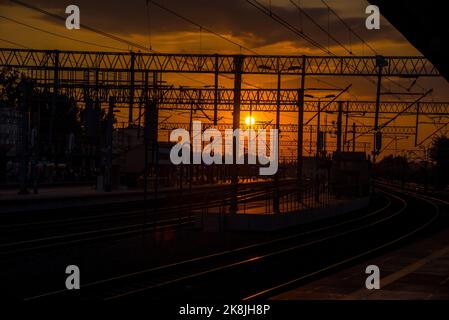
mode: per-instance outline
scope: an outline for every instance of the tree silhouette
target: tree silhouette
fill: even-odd
[[[449,183],[449,138],[445,136],[439,136],[434,139],[431,147],[429,151],[429,155],[431,159],[435,162],[436,166],[437,174],[437,181],[436,181],[438,189],[444,189]]]
[[[5,108],[16,111],[18,115],[25,116],[27,122],[25,135],[27,136],[27,155],[36,154],[42,161],[43,159],[57,163],[65,162],[67,157],[68,137],[70,136],[75,137],[75,142],[81,141],[83,128],[80,117],[80,110],[73,98],[63,94],[55,94],[44,88],[38,88],[33,81],[16,71],[11,69],[6,68],[0,71],[0,108]],[[37,137],[34,146],[31,138],[33,131]],[[20,137],[14,137],[17,142]],[[4,160],[0,165],[5,166]]]

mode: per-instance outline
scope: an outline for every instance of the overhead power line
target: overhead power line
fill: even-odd
[[[122,43],[126,44],[132,47],[138,48],[148,52],[158,53],[160,54],[162,53],[152,49],[131,41],[122,38],[100,30],[85,24],[81,24],[82,27],[87,30],[101,35]],[[65,17],[63,17],[45,10],[23,2],[18,0],[9,0],[12,2],[51,17],[60,20],[65,21]],[[185,75],[181,74],[179,76],[195,82],[200,83],[204,85],[208,84],[200,80],[194,79]],[[57,35],[65,38],[69,40],[81,42],[82,40],[75,39],[67,36]],[[52,33],[46,30],[31,26],[29,26],[35,29],[47,33]],[[94,44],[97,46],[101,46],[102,45]],[[119,49],[117,50],[123,51],[123,49]]]
[[[151,3],[159,8],[168,12],[182,20],[183,20],[197,27],[201,30],[203,30],[216,36],[238,47],[254,54],[259,55],[256,51],[242,44],[228,38],[213,30],[202,25],[183,15],[157,2],[152,0],[147,0],[147,3]]]
[[[120,48],[103,45],[100,45],[100,44],[74,38],[63,35],[53,32],[25,23],[19,21],[2,15],[0,15],[0,18],[2,18],[11,22],[24,26],[28,28],[55,36],[61,38],[93,46],[101,47],[109,49],[123,51],[127,51],[125,50]]]
[[[246,0],[248,3],[284,27],[301,38],[305,40],[313,46],[319,49],[327,54],[332,54],[331,52],[318,42],[314,40],[307,35],[302,31],[298,29],[285,20],[275,13],[269,8],[268,8],[256,0]]]
[[[132,47],[151,52],[155,52],[152,50],[142,45],[122,38],[114,35],[92,27],[85,24],[80,24],[82,28],[101,35],[108,38],[112,39],[116,41],[124,43]],[[12,2],[28,8],[39,12],[43,14],[65,22],[66,18],[50,12],[40,8],[18,0],[9,0]]]
[[[12,44],[12,45],[21,47],[25,49],[30,49],[30,48],[16,42],[11,41],[6,39],[0,38],[0,41],[2,41],[6,43]]]
[[[372,46],[350,26],[346,23],[346,22],[334,9],[330,7],[326,1],[327,0],[320,0],[334,16],[346,27],[348,31],[354,35],[360,41],[370,50],[371,50],[373,54],[378,55],[378,53],[376,49]],[[409,91],[408,88],[405,87],[396,81],[388,77],[386,77],[390,82],[404,90]],[[397,98],[400,100],[400,97]]]
[[[367,42],[356,32],[355,31],[352,27],[347,24],[345,20],[340,17],[336,11],[329,6],[325,0],[321,0],[322,3],[327,7],[329,11],[335,15],[339,20],[348,30],[350,32],[357,38],[362,42],[376,55],[377,55],[377,51]]]
[[[132,47],[137,48],[149,52],[161,54],[163,52],[159,52],[151,48],[149,48],[140,44],[114,35],[103,31],[85,24],[81,24],[82,28],[95,33],[128,45]],[[65,21],[66,18],[40,8],[18,0],[9,0],[12,2],[51,17],[58,20]],[[180,74],[180,76],[189,80],[206,85],[209,84],[200,80],[194,79],[185,75]],[[241,82],[246,84],[255,88],[259,88],[251,83]],[[74,41],[82,41],[77,39],[67,37],[65,38]],[[224,75],[218,75],[225,78],[229,79],[231,78]],[[42,31],[48,33],[51,31],[41,30]]]
[[[319,23],[297,4],[291,0],[290,1],[290,3],[299,11],[305,16],[316,26],[323,32],[327,34],[329,38],[330,38],[342,48],[346,51],[351,55],[353,54],[351,50],[349,49],[337,39],[327,30],[324,29]]]
[[[184,16],[172,9],[162,5],[152,0],[146,0],[147,2],[152,4],[165,11],[199,28],[200,31],[204,30],[232,44],[237,46],[241,49],[244,49],[256,55],[261,55],[253,49],[249,48],[226,37],[213,30],[202,25],[196,22],[191,19]],[[254,88],[260,89],[260,87],[250,83],[242,81],[243,84],[250,86]],[[232,80],[234,78],[224,75],[218,75],[221,77]]]

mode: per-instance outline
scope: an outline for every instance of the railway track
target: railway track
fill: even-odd
[[[449,205],[449,202],[429,196],[420,196],[415,193],[405,192],[407,194],[411,196],[425,201],[433,207],[434,211],[428,218],[414,228],[384,243],[366,250],[360,253],[334,263],[317,270],[305,274],[276,285],[253,293],[243,298],[244,301],[251,301],[251,300],[268,298],[274,295],[282,292],[294,286],[328,273],[328,272],[363,259],[399,243],[418,234],[436,222],[440,216],[440,207],[435,203],[439,203],[443,205]],[[383,187],[391,187],[385,185]]]
[[[160,266],[81,284],[83,289],[75,291],[60,290],[45,292],[27,297],[26,300],[46,300],[61,299],[94,300],[138,299],[143,298],[153,300],[178,299],[209,300],[239,299],[244,300],[265,299],[318,277],[323,276],[341,268],[368,258],[417,235],[434,224],[440,218],[440,207],[449,205],[449,202],[433,197],[400,190],[387,185],[381,185],[384,200],[384,205],[359,215],[353,215],[351,219],[346,219],[301,232],[247,246]]]
[[[212,201],[208,199],[191,204],[179,205],[157,209],[157,211],[149,210],[147,214],[143,209],[108,215],[107,214],[95,215],[90,217],[68,218],[20,224],[2,225],[2,238],[7,240],[0,243],[0,255],[10,255],[29,251],[38,250],[108,239],[133,236],[142,233],[166,229],[177,229],[185,227],[192,227],[195,219],[194,214],[196,210],[228,204],[230,200],[230,193],[221,193],[222,198]],[[246,191],[244,195],[237,197],[240,202],[256,201],[265,198],[265,191],[255,189]],[[37,229],[40,233],[27,239],[23,239],[23,233]],[[105,223],[115,222],[113,226],[105,226]],[[51,230],[56,230],[56,234],[48,235]],[[12,241],[14,235],[20,239]],[[78,230],[81,226],[83,230]]]
[[[278,255],[286,254],[327,240],[331,240],[333,236],[319,237],[321,235],[344,230],[349,227],[357,225],[363,221],[375,219],[378,215],[385,218],[385,211],[392,206],[392,202],[388,199],[385,206],[348,220],[296,234],[236,249],[196,258],[176,263],[140,271],[94,282],[83,284],[83,292],[76,298],[85,299],[103,299],[107,300],[130,297],[144,293],[157,290],[158,294],[162,291],[182,283],[215,274],[231,271],[236,268],[272,258]],[[32,299],[58,297],[72,294],[67,291],[63,290],[32,297]]]

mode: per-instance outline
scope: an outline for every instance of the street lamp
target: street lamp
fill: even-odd
[[[323,146],[322,144],[321,131],[320,127],[321,123],[321,103],[322,99],[329,99],[337,97],[333,94],[331,94],[323,97],[316,97],[312,95],[304,95],[307,97],[312,98],[316,98],[318,99],[318,103],[317,122],[317,148],[316,156],[317,158],[319,157],[319,153]],[[321,144],[320,142],[321,140]]]
[[[331,94],[323,97],[318,97],[318,98],[311,95],[305,95],[308,97],[313,98],[317,98],[318,100],[317,124],[317,134],[316,149],[317,147],[316,154],[316,161],[315,188],[315,201],[319,203],[320,197],[320,182],[319,163],[319,159],[321,148],[322,150],[324,140],[321,134],[320,124],[321,122],[321,100],[324,99],[329,99],[337,97],[333,94]]]
[[[302,66],[297,65],[293,65],[287,68],[283,68],[281,69],[279,68],[275,69],[267,65],[259,65],[258,68],[263,70],[272,71],[276,71],[277,73],[277,99],[276,120],[276,129],[280,130],[279,129],[280,125],[280,96],[281,76],[282,72],[287,71],[289,71],[302,70]]]
[[[278,71],[278,73],[285,71],[289,71],[302,70],[302,67],[297,65],[294,65],[287,68],[279,69],[273,69],[272,67],[265,65],[258,65],[258,68],[263,70],[272,71]]]
[[[300,66],[294,65],[287,68],[279,68],[279,64],[274,70],[271,66],[263,65],[259,65],[258,68],[263,70],[272,71],[277,71],[277,97],[276,120],[276,129],[278,130],[278,134],[280,134],[280,107],[281,91],[280,93],[281,87],[281,76],[282,72],[287,71],[301,70],[303,68]],[[275,186],[273,204],[273,209],[274,213],[280,213],[279,202],[279,170],[274,177],[274,184]]]
[[[205,85],[202,87],[207,88],[215,88],[215,85]],[[224,89],[225,89],[225,86],[219,85],[218,84],[217,88]]]

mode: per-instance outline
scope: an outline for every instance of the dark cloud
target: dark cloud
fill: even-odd
[[[285,41],[295,41],[297,46],[302,46],[307,44],[297,36],[284,28],[243,0],[158,0],[159,3],[196,22],[219,33],[228,34],[245,39],[247,46],[258,47]],[[171,32],[191,31],[196,32],[200,29],[171,14],[149,3],[149,13],[147,17],[146,0],[129,0],[125,1],[115,0],[103,1],[81,0],[63,0],[59,1],[43,0],[35,0],[33,5],[64,14],[65,6],[72,4],[80,6],[82,23],[98,28],[105,31],[124,35],[135,34],[147,35],[151,29],[151,35],[158,35]],[[362,37],[367,41],[387,39],[397,41],[403,41],[401,35],[388,24],[384,24],[381,32],[367,31],[364,27],[364,13],[362,12],[360,18],[347,19],[346,22],[360,32]],[[350,36],[348,31],[335,17],[331,16],[330,29],[333,36],[346,45],[350,42],[354,45],[360,42],[354,36]],[[300,27],[300,13],[292,6],[273,6],[273,11],[296,27]],[[329,40],[327,36],[303,16],[302,23],[305,32],[315,40],[326,46]],[[321,8],[308,8],[307,12],[321,25],[326,28],[328,24],[328,10],[322,6]],[[60,23],[48,17],[41,18],[56,23]],[[330,46],[336,45],[330,40]]]

